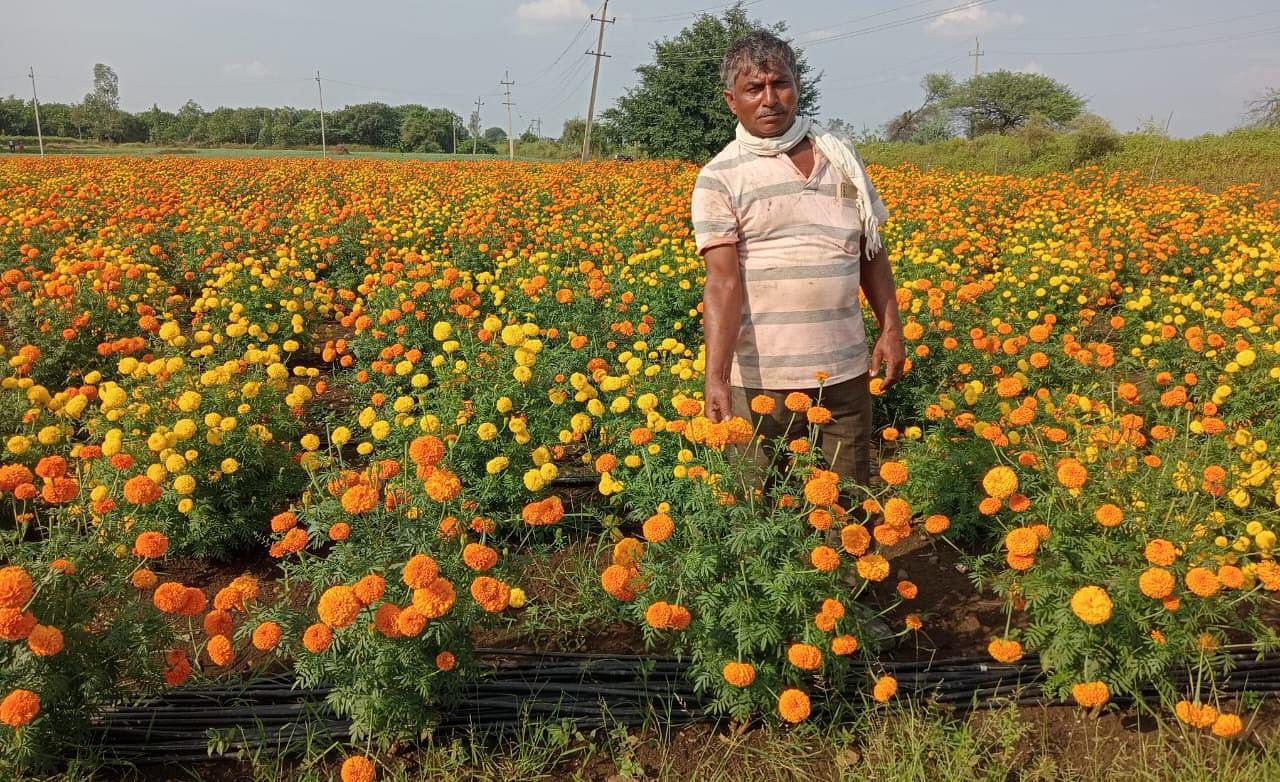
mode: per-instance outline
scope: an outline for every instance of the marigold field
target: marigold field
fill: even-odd
[[[1052,693],[1093,710],[1154,687],[1165,713],[1225,739],[1245,732],[1237,704],[1219,695],[1235,649],[1275,649],[1280,425],[1280,198],[1247,185],[1216,193],[1092,170],[1029,179],[872,167],[877,186],[895,217],[883,230],[899,288],[910,365],[902,383],[877,397],[878,480],[853,488],[822,467],[816,436],[828,416],[819,393],[788,398],[789,411],[810,421],[810,439],[779,444],[769,492],[755,489],[737,449],[754,439],[750,420],[711,423],[701,415],[701,265],[687,212],[696,166],[664,162],[571,164],[60,158],[0,162],[0,562],[0,749],[16,768],[57,761],[103,704],[196,681],[223,682],[287,666],[306,684],[324,684],[360,737],[416,736],[482,668],[472,651],[483,634],[545,625],[548,614],[529,593],[528,568],[558,551],[599,549],[601,556],[566,564],[583,610],[636,627],[641,648],[685,656],[697,687],[722,715],[800,723],[838,697],[885,704],[902,697],[866,624],[871,612],[906,609],[904,635],[927,631],[932,617],[909,611],[934,574],[900,571],[893,559],[906,543],[962,550],[975,585],[1004,601],[1006,621],[982,652],[1005,664],[1038,653]],[[190,584],[180,564],[263,561],[267,571]],[[364,756],[352,756],[352,773],[373,773]],[[862,611],[872,592],[893,598]]]

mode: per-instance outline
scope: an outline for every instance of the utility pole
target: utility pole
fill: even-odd
[[[456,133],[458,118],[451,113],[451,125],[452,139],[451,154],[456,155],[457,153],[457,137]]]
[[[33,67],[29,67],[29,76],[32,82],[33,94],[33,103],[38,139],[39,149],[41,158],[44,157],[42,134],[39,111],[38,97],[36,93],[36,85]]]
[[[473,115],[473,125],[472,129],[473,137],[473,157],[476,153],[478,143],[480,123],[479,118],[480,107],[484,105],[480,97],[477,97],[475,111]]]
[[[600,26],[596,50],[586,52],[596,57],[588,109],[586,118],[582,162],[589,160],[592,123],[601,58],[609,56],[603,52],[603,43],[605,23],[614,23],[614,19],[607,19],[607,10],[608,0],[604,0],[602,15],[598,19]],[[590,20],[597,21],[593,13]]]
[[[327,149],[325,125],[325,117],[323,101],[323,96],[320,72],[317,70],[315,79],[317,83],[319,93],[321,128],[322,156],[327,160]]]
[[[508,115],[508,126],[507,133],[509,145],[509,159],[514,161],[514,143],[512,121],[512,116],[511,87],[515,84],[514,80],[509,80],[509,72],[504,70],[504,80],[499,82],[506,87],[504,105],[507,105]]]
[[[975,36],[975,50],[968,54],[974,58],[974,77],[978,77],[980,72],[979,67],[979,59],[985,53],[981,50],[979,39]]]

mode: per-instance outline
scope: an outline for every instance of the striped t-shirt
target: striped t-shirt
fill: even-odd
[[[735,139],[698,173],[692,197],[692,218],[698,253],[726,244],[737,244],[744,293],[741,326],[732,363],[730,381],[733,386],[767,389],[798,389],[818,387],[817,372],[826,372],[828,386],[866,373],[869,357],[859,300],[861,216],[854,188],[814,147],[814,167],[807,180],[787,154],[759,156],[742,149]],[[872,186],[872,201],[880,201]]]

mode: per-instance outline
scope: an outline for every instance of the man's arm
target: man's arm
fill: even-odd
[[[705,343],[705,415],[713,422],[724,421],[732,415],[731,392],[729,382],[732,358],[741,328],[742,288],[736,244],[723,244],[706,249],[704,256],[707,266],[707,275],[704,287],[703,312]]]
[[[889,263],[886,250],[883,246],[874,258],[867,260],[864,252],[860,253],[860,280],[861,288],[871,306],[880,327],[880,333],[874,345],[870,359],[870,374],[873,378],[878,376],[881,365],[886,368],[882,388],[887,389],[897,382],[903,375],[905,360],[905,351],[902,325],[896,295],[896,286]],[[862,244],[865,250],[865,237]]]

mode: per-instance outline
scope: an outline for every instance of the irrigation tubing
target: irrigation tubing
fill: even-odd
[[[622,724],[633,727],[653,718],[677,725],[715,717],[709,703],[695,691],[687,660],[631,654],[603,654],[479,648],[476,655],[492,667],[483,678],[470,684],[433,724],[433,733],[443,736],[464,734],[502,736],[528,729],[530,719],[572,720],[580,731]],[[337,714],[327,699],[336,689],[331,686],[306,686],[286,673],[221,687],[204,686],[175,690],[155,699],[123,702],[96,715],[91,722],[92,740],[106,761],[137,763],[158,760],[189,762],[238,758],[250,753],[268,756],[299,752],[309,740],[345,741],[351,738],[351,723]],[[916,661],[878,661],[874,669],[897,677],[901,693],[962,712],[1012,705],[1059,705],[1065,701],[1046,697],[1041,686],[1047,677],[1035,657],[1007,665],[982,656]],[[1215,679],[1222,693],[1280,694],[1280,655],[1261,656],[1256,652],[1232,651]],[[1111,700],[1119,706],[1157,697],[1155,687],[1144,687],[1135,697],[1118,695]],[[830,688],[832,697],[857,700],[861,693]]]

